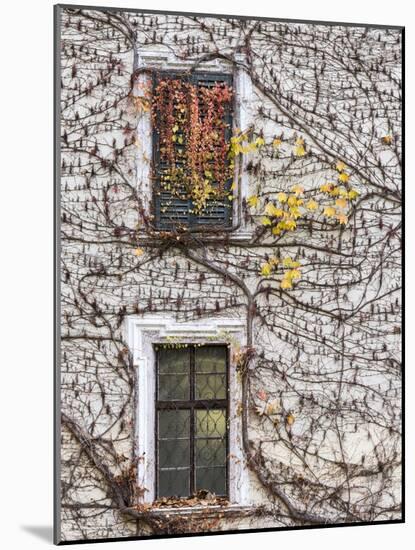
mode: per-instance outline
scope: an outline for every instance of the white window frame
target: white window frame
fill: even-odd
[[[125,334],[136,371],[135,430],[135,451],[137,459],[137,483],[142,490],[139,499],[140,503],[152,503],[155,499],[155,478],[156,474],[155,453],[155,416],[156,362],[154,345],[172,342],[227,344],[230,348],[229,371],[229,458],[228,462],[229,472],[229,500],[232,505],[247,506],[251,505],[248,469],[244,455],[242,440],[242,419],[238,406],[242,398],[242,387],[237,375],[234,353],[245,340],[246,334],[245,322],[231,318],[208,318],[200,322],[180,323],[170,317],[152,316],[128,316],[125,321]]]
[[[239,52],[234,56],[238,68],[234,70],[233,65],[225,60],[217,59],[200,63],[197,67],[197,71],[210,73],[232,74],[235,99],[233,114],[233,128],[245,131],[253,125],[253,88],[251,78],[244,68],[245,54]],[[160,46],[141,47],[137,52],[138,68],[138,75],[134,84],[133,95],[137,97],[144,97],[151,85],[151,76],[145,69],[153,69],[179,72],[188,70],[195,64],[195,60],[179,60],[170,49]],[[150,215],[150,204],[152,200],[151,169],[151,161],[153,152],[151,114],[148,110],[142,110],[138,115],[136,131],[137,136],[136,175],[144,210]],[[249,177],[247,166],[253,154],[249,153],[238,157],[235,163],[235,174],[238,178],[237,200],[233,201],[233,223],[234,230],[230,229],[230,235],[232,239],[244,241],[252,237],[252,228],[248,227],[242,212],[242,202],[248,198],[249,192]]]

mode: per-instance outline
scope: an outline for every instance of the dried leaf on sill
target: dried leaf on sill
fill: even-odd
[[[138,510],[144,512],[165,507],[174,508],[178,508],[196,506],[204,506],[208,507],[213,505],[218,506],[229,506],[229,500],[225,497],[221,497],[205,491],[199,491],[196,495],[189,497],[162,497],[152,503],[141,504],[135,507]]]

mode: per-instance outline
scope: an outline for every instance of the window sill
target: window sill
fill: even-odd
[[[158,244],[163,237],[162,236],[168,235],[180,242],[188,240],[192,234],[199,241],[217,243],[217,242],[228,243],[249,243],[256,233],[252,230],[245,230],[211,231],[210,233],[201,229],[197,231],[190,232],[184,231],[176,232],[171,230],[153,229],[149,234],[144,233],[142,234],[138,233],[138,239],[141,244]]]
[[[186,506],[154,506],[150,505],[140,506],[135,508],[131,508],[127,510],[132,512],[135,517],[147,517],[158,518],[163,517],[167,518],[179,516],[180,517],[200,517],[204,518],[225,517],[235,517],[240,518],[259,514],[264,512],[262,507],[233,504],[226,505],[220,504],[201,504]]]

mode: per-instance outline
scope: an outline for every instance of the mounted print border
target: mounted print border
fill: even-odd
[[[402,347],[402,231],[404,27],[65,5],[55,5],[55,307],[55,544],[273,530],[404,522]]]

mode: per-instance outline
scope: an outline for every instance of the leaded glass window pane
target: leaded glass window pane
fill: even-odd
[[[196,395],[197,399],[226,399],[226,348],[222,346],[204,346],[195,350],[195,373]]]
[[[190,410],[158,410],[158,476],[159,496],[187,496],[189,492],[190,454]]]
[[[176,349],[166,350],[168,349],[159,351],[158,393],[159,400],[178,400],[189,399],[190,382],[189,380],[190,372],[189,349]]]
[[[203,489],[220,496],[226,496],[227,492],[228,417],[227,386],[227,372],[228,354],[226,346],[202,346],[189,345],[176,349],[171,349],[164,347],[157,348],[157,377],[158,383],[156,408],[157,414],[157,497],[184,497],[193,495]]]

